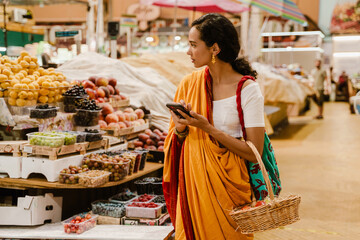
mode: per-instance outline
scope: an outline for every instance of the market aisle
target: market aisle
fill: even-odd
[[[306,116],[290,119],[290,125],[283,129],[279,135],[272,138],[283,184],[283,195],[290,193],[296,193],[301,195],[302,201],[300,208],[301,221],[283,228],[254,235],[256,240],[298,239],[335,240],[354,240],[360,238],[360,176],[359,172],[360,166],[359,158],[360,154],[360,116],[350,115],[348,103],[326,103],[325,108],[325,120],[312,120],[311,116],[317,115],[315,106]]]

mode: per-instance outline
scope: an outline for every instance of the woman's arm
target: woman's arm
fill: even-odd
[[[201,129],[213,137],[223,145],[231,151],[243,158],[249,161],[256,163],[256,158],[254,154],[250,148],[245,142],[235,138],[217,129],[212,125],[208,121],[205,117],[192,111],[189,113],[194,117],[192,118],[179,110],[178,112],[182,114],[185,119],[181,119],[172,112],[173,121],[184,126],[193,126]],[[261,155],[262,155],[264,140],[264,131],[265,131],[263,127],[254,127],[250,128],[245,128],[247,139],[253,143]],[[186,109],[191,110],[191,106],[192,105],[188,104]]]
[[[213,137],[232,152],[247,160],[252,162],[257,163],[256,157],[250,148],[245,142],[235,138],[217,129],[209,123],[203,130]],[[246,129],[247,140],[252,142],[255,145],[261,156],[263,151],[264,137],[264,131],[265,131],[263,127],[254,127]]]

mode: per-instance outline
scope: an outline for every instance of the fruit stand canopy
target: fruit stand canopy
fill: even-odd
[[[42,5],[60,4],[88,4],[87,1],[75,0],[10,0],[7,2],[11,5],[39,5],[44,4]],[[0,2],[3,3],[4,1],[5,0],[1,0]]]

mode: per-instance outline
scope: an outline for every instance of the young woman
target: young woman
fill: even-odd
[[[166,201],[175,230],[176,239],[217,239],[253,239],[253,235],[243,235],[237,230],[237,225],[231,218],[229,214],[233,207],[250,202],[251,192],[248,173],[245,160],[256,162],[256,158],[251,150],[241,138],[246,134],[247,139],[253,143],[261,154],[264,141],[264,115],[263,98],[258,84],[252,80],[245,81],[244,85],[237,91],[239,82],[252,76],[256,78],[256,73],[245,59],[238,58],[240,47],[237,33],[232,23],[222,15],[216,14],[207,14],[194,21],[189,34],[190,47],[187,53],[196,67],[208,66],[204,69],[194,72],[183,79],[178,88],[174,100],[182,104],[190,112],[192,118],[181,112],[185,119],[180,119],[173,111],[169,130],[169,134],[165,142],[164,193]],[[238,104],[243,109],[245,133],[243,133],[238,113]]]

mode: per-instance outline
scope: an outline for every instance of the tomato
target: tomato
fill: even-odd
[[[89,215],[88,213],[86,216],[86,219],[90,219],[91,217],[90,213]]]
[[[81,219],[81,217],[80,216],[76,216],[75,220],[78,221],[82,220]]]
[[[262,206],[267,204],[263,201],[258,201],[255,205],[255,207],[257,207]]]

